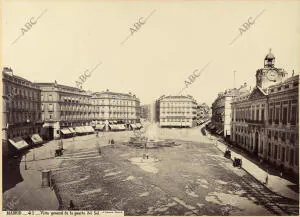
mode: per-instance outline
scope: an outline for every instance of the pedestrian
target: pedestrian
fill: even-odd
[[[268,174],[266,176],[265,183],[267,186],[268,182]]]
[[[74,205],[73,201],[71,200],[70,199],[69,209],[72,210],[73,210],[75,206]]]
[[[280,176],[282,177],[283,176],[283,172],[281,170],[280,172]]]
[[[111,143],[112,144],[114,144],[114,140],[112,138]]]
[[[149,159],[149,157],[150,156],[146,155],[147,159]]]
[[[99,143],[98,145],[98,150],[100,156],[101,154],[101,148]]]

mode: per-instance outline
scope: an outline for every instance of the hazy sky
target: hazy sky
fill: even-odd
[[[256,69],[263,67],[264,58],[271,47],[276,59],[275,66],[286,69],[290,74],[293,68],[297,74],[300,70],[300,1],[247,1],[229,1],[223,2],[213,1],[135,2],[73,1],[59,1],[55,2],[45,1],[37,2],[7,1],[3,4],[2,47],[3,65],[11,67],[19,75],[32,81],[41,82],[52,82],[56,79],[59,84],[75,86],[75,82],[84,71],[93,69],[98,63],[102,63],[85,82],[83,86],[84,90],[100,91],[108,89],[117,92],[132,92],[138,96],[142,103],[149,103],[164,94],[169,95],[177,94],[185,85],[184,81],[197,69],[201,70],[208,62],[212,61],[197,79],[181,94],[189,94],[193,96],[200,102],[211,104],[220,92],[233,87],[233,71],[236,70],[236,87],[246,82],[254,86]],[[146,23],[121,46],[121,42],[131,33],[130,29],[142,16],[141,22],[153,11]],[[44,11],[44,15],[12,45],[14,40],[22,34],[21,28],[33,17],[32,22]],[[252,16],[251,22],[261,11],[264,11],[251,27],[241,35],[238,29]],[[231,46],[230,42],[239,35],[240,36]]]

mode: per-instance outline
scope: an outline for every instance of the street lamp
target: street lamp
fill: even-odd
[[[25,170],[27,170],[27,162],[26,164],[27,152],[25,155]]]

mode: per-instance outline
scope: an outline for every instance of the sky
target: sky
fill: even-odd
[[[204,102],[210,105],[216,98],[218,93],[234,86],[234,71],[236,71],[235,87],[240,87],[245,81],[254,88],[256,70],[263,67],[264,59],[271,48],[276,58],[275,67],[283,68],[291,75],[293,69],[297,75],[300,69],[300,1],[159,1],[111,1],[31,1],[22,2],[14,0],[2,2],[2,64],[13,69],[15,74],[35,82],[57,82],[65,85],[76,86],[76,82],[87,70],[92,71],[83,83],[83,90],[100,91],[107,90],[125,93],[132,92],[141,100],[141,104],[151,103],[162,95],[174,95],[179,93],[195,70],[200,70],[207,66],[201,73],[182,93],[191,95],[200,103]],[[241,33],[240,28],[249,20],[253,23],[248,29]],[[31,27],[24,30],[26,22],[34,22]],[[138,28],[133,25],[140,20],[143,24]],[[257,14],[262,14],[256,19]],[[121,44],[127,38],[127,42]]]

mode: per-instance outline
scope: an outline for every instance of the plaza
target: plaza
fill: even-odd
[[[232,166],[232,161],[225,158],[210,135],[204,137],[200,131],[201,127],[186,129],[170,129],[160,128],[155,124],[145,124],[144,135],[153,140],[167,139],[174,141],[174,146],[144,149],[131,146],[128,142],[134,135],[133,131],[113,132],[103,132],[97,138],[95,134],[62,140],[65,148],[64,155],[54,158],[52,157],[57,141],[53,141],[35,150],[35,160],[33,160],[33,149],[27,155],[27,164],[28,170],[24,170],[24,156],[21,162],[20,167],[22,175],[33,171],[40,171],[51,168],[54,188],[60,206],[55,208],[55,202],[53,209],[68,209],[72,199],[76,210],[122,210],[127,215],[298,215],[299,206],[297,200],[281,196],[273,192],[244,170]],[[39,207],[22,206],[22,199],[16,207],[35,210]],[[7,197],[13,188],[4,193]],[[142,158],[145,152],[150,158]],[[115,140],[114,144],[108,144],[111,139]],[[99,144],[101,148],[101,156],[98,151]],[[4,209],[7,205],[8,198],[4,203]],[[38,186],[40,180],[34,182]],[[51,210],[51,206],[44,209]],[[37,206],[35,202],[32,206]]]

